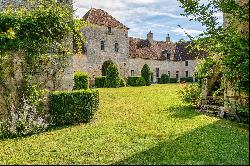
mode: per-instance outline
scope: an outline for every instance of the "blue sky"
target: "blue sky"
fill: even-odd
[[[183,31],[184,30],[177,26],[180,25],[186,32],[192,36],[198,35],[203,29],[200,23],[196,22],[190,22],[188,18],[179,15],[183,13],[183,9],[179,7],[179,2],[176,0],[74,0],[74,9],[76,10],[75,15],[77,17],[82,17],[91,7],[105,10],[106,11],[118,20],[130,28],[129,33],[129,37],[135,37],[145,39],[147,33],[151,30],[154,34],[154,39],[159,41],[164,40],[168,34],[170,34],[171,40],[175,42],[182,38],[186,40],[188,39]],[[222,13],[217,13],[220,22],[222,22]]]

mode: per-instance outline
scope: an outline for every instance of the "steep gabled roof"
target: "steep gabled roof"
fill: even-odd
[[[92,24],[103,26],[115,28],[128,29],[126,30],[130,29],[124,25],[117,20],[113,17],[110,15],[105,11],[101,9],[99,9],[91,8],[83,17],[84,20],[87,21]]]

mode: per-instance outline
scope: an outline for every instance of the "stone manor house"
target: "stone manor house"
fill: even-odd
[[[141,70],[144,64],[148,64],[152,72],[151,80],[155,84],[162,74],[167,74],[172,78],[177,78],[178,80],[182,77],[194,77],[196,62],[195,58],[201,55],[194,53],[189,53],[185,47],[189,43],[173,43],[168,34],[165,41],[154,41],[153,34],[151,31],[147,34],[147,39],[142,39],[130,37],[128,35],[129,28],[127,27],[103,10],[92,8],[83,16],[83,20],[90,22],[90,26],[83,27],[82,32],[86,40],[84,45],[82,54],[77,54],[73,56],[73,63],[70,72],[79,71],[77,70],[88,72],[92,78],[102,75],[102,66],[107,60],[111,60],[115,62],[119,65],[121,74],[125,79],[129,76],[140,76]]]

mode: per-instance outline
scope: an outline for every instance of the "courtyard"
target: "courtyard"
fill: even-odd
[[[169,164],[206,164],[213,165],[226,164],[243,165],[249,163],[249,140],[248,129],[242,125],[238,123],[198,113],[190,106],[182,102],[178,96],[178,92],[181,88],[182,84],[167,84],[165,85],[153,85],[145,87],[103,88],[98,89],[100,96],[100,107],[93,118],[90,123],[85,123],[74,126],[65,126],[61,128],[56,128],[40,134],[19,138],[0,140],[0,164]]]

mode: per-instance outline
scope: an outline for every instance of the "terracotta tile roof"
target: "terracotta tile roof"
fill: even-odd
[[[115,28],[128,29],[126,30],[130,29],[124,25],[117,20],[106,12],[106,11],[99,9],[91,8],[83,17],[84,20],[96,25],[105,26]]]
[[[196,51],[190,52],[190,49],[185,47],[191,42],[179,43],[175,44],[171,42],[164,42],[162,41],[158,42],[156,41],[152,44],[147,40],[135,38],[130,37],[129,44],[129,57],[132,58],[152,59],[153,60],[167,60],[166,53],[170,52],[173,57],[172,61],[178,61],[193,60],[197,57],[203,57],[207,55],[203,52],[200,52]]]
[[[157,42],[157,41],[151,44],[148,40],[139,39],[130,37],[129,40],[129,57],[132,58],[152,59],[157,60],[166,60],[166,56],[163,55],[164,52],[174,50],[174,43],[170,42],[162,42],[164,41]]]

